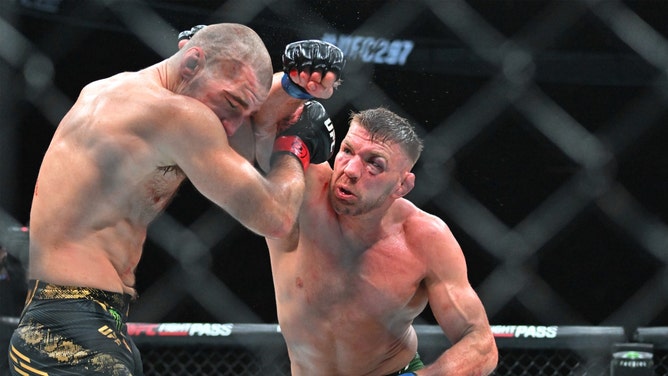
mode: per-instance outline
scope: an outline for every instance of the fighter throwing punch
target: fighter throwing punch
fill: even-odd
[[[249,28],[236,24],[217,24],[202,28],[173,56],[141,71],[121,73],[92,83],[83,88],[76,102],[58,126],[41,165],[31,207],[29,277],[30,291],[18,328],[13,332],[9,354],[12,375],[142,375],[142,363],[137,349],[127,334],[126,324],[129,303],[135,295],[135,269],[140,259],[148,225],[168,204],[186,177],[204,195],[256,233],[270,237],[284,237],[293,227],[305,188],[304,171],[309,164],[327,160],[334,140],[323,111],[306,109],[282,141],[277,141],[271,169],[265,177],[230,145],[230,140],[242,129],[250,129],[254,119],[268,119],[283,115],[271,113],[278,109],[264,104],[281,101],[272,97],[291,98],[287,92],[277,92],[272,86],[272,67],[269,54],[259,36]],[[304,74],[294,83],[314,97],[327,98],[332,95],[337,73],[321,71],[316,74]]]
[[[495,369],[498,355],[495,342],[483,305],[468,281],[465,258],[454,236],[442,220],[421,210],[403,197],[413,189],[415,177],[411,171],[422,150],[422,143],[407,120],[384,108],[377,108],[352,114],[349,129],[334,160],[333,170],[327,163],[312,166],[306,173],[307,188],[297,224],[289,236],[279,239],[267,239],[271,260],[279,323],[288,348],[293,376],[342,375],[434,375],[487,375]],[[428,304],[452,346],[432,364],[425,366],[417,353],[418,339],[412,323]]]

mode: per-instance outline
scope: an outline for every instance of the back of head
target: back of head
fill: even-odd
[[[400,145],[414,164],[418,160],[423,148],[423,142],[417,134],[413,125],[406,119],[383,107],[370,109],[351,114],[350,120],[356,120],[362,127],[368,131],[374,141],[375,140],[386,143],[395,143]]]
[[[261,85],[269,89],[271,85],[273,73],[273,69],[270,56],[263,42],[257,33],[249,27],[240,24],[230,23],[210,24],[193,35],[187,46],[199,46],[203,49],[207,59],[207,64],[216,63],[226,60],[246,64],[251,67],[257,76]]]

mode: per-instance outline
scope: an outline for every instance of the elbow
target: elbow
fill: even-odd
[[[499,355],[497,345],[494,337],[491,331],[488,336],[487,342],[488,342],[487,346],[488,350],[485,358],[482,375],[489,375],[494,372],[498,364]]]
[[[303,189],[303,185],[301,190],[291,190],[287,192],[287,195],[276,195],[274,210],[266,217],[271,217],[269,226],[270,230],[265,236],[265,237],[273,239],[282,239],[291,235],[297,225],[300,208],[302,203]]]
[[[498,350],[495,338],[489,326],[488,326],[483,330],[477,332],[474,348],[478,351],[472,352],[476,354],[475,371],[470,374],[485,376],[492,374],[498,366],[498,361],[499,357]]]
[[[269,239],[279,239],[286,238],[290,233],[291,227],[283,226],[279,226],[281,227],[276,227],[266,234],[264,236]]]
[[[271,225],[267,227],[267,231],[262,235],[270,239],[282,239],[288,237],[292,232],[296,224],[297,218],[296,213],[291,213],[287,212],[273,220]]]

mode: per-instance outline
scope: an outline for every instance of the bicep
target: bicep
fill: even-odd
[[[428,262],[429,268],[425,282],[427,287],[430,307],[434,316],[448,338],[453,344],[463,337],[468,331],[481,325],[486,325],[487,319],[483,305],[468,279],[466,262],[462,250],[452,235],[448,232],[437,242],[430,242],[434,247],[427,253],[430,258]]]
[[[429,290],[429,303],[434,316],[448,338],[453,344],[460,339],[470,330],[483,324],[487,321],[483,306],[473,288],[468,283],[463,284],[441,281],[436,284],[431,286]]]

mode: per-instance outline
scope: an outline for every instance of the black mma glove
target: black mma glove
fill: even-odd
[[[274,144],[273,155],[284,153],[290,153],[296,156],[302,164],[305,171],[311,162],[315,164],[326,162],[332,156],[335,144],[335,129],[324,107],[318,101],[308,101],[304,103],[304,107],[301,115],[297,122],[284,129],[280,130],[275,140]]]
[[[284,75],[282,79],[282,85],[284,90],[290,95],[299,99],[309,99],[313,98],[308,92],[298,85],[293,82],[289,77],[290,71],[295,70],[299,72],[306,71],[311,72],[320,71],[323,75],[328,72],[334,72],[338,80],[345,63],[343,52],[336,46],[330,43],[318,40],[304,40],[302,41],[294,42],[287,45],[282,57]]]
[[[196,25],[189,30],[185,30],[179,33],[178,36],[178,41],[191,39],[193,35],[194,35],[200,30],[206,26],[207,25]]]

